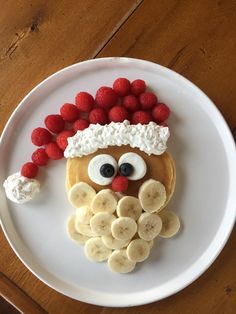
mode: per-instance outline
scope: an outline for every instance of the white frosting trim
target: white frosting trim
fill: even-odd
[[[123,123],[117,123],[111,122],[111,123],[103,126],[98,124],[90,124],[90,126],[82,131],[78,131],[73,137],[68,138],[68,145],[63,155],[67,158],[81,157],[95,152],[99,149],[106,148],[109,146],[114,146],[129,145],[134,148],[138,148],[149,155],[153,154],[158,155],[164,153],[167,147],[166,144],[169,137],[169,128],[160,126],[153,122],[145,125],[139,124],[131,126],[129,121],[125,120]]]

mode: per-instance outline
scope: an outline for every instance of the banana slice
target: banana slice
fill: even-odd
[[[117,206],[117,215],[120,217],[129,217],[135,219],[133,220],[137,220],[140,216],[142,212],[142,208],[140,202],[138,198],[131,196],[125,196],[119,200]]]
[[[108,236],[103,236],[101,237],[103,242],[105,245],[107,247],[111,249],[120,249],[127,246],[129,244],[129,240],[120,240],[116,239],[111,235],[106,235]]]
[[[128,240],[132,238],[136,232],[137,230],[137,225],[134,219],[133,219],[129,217],[119,217],[112,222],[111,227],[111,232],[113,237],[119,240]]]
[[[73,206],[77,208],[87,205],[89,206],[92,200],[96,194],[95,190],[89,185],[87,183],[83,182],[78,182],[72,186],[68,193],[68,198],[70,202]]]
[[[92,217],[90,221],[91,230],[96,234],[100,236],[105,235],[103,236],[111,234],[111,226],[112,222],[117,218],[115,216],[107,212],[99,212]]]
[[[141,238],[147,241],[150,241],[154,239],[160,232],[162,228],[162,221],[160,217],[156,214],[142,213],[138,220],[138,233],[140,237]]]
[[[90,219],[93,217],[93,213],[90,208],[89,206],[85,206],[78,208],[76,211],[76,217],[77,221],[84,224],[88,224],[90,223]]]
[[[165,187],[161,182],[151,179],[146,181],[140,186],[140,187],[138,195],[142,208],[147,212],[151,213],[156,212],[161,209],[162,205],[165,203],[166,199],[166,192]]]
[[[67,226],[67,232],[70,239],[76,242],[81,245],[84,245],[88,239],[91,239],[87,236],[83,235],[82,234],[77,232],[75,228],[75,218],[76,218],[74,214],[68,218],[66,228]]]
[[[104,244],[101,238],[102,237],[93,237],[86,241],[84,248],[84,251],[87,258],[92,261],[99,262],[105,261],[110,255],[112,252],[112,250],[107,248]]]
[[[180,228],[180,221],[177,215],[172,211],[165,209],[158,214],[162,220],[162,227],[161,231],[159,235],[160,236],[164,238],[169,238],[177,234]]]
[[[130,260],[134,262],[141,262],[147,259],[150,253],[150,245],[145,240],[141,239],[135,239],[131,241],[127,248],[127,255]]]
[[[115,212],[117,204],[117,197],[115,193],[112,190],[108,189],[104,189],[100,191],[99,191],[94,198],[91,204],[91,208],[94,214],[95,214],[102,211],[104,212],[104,211],[112,214],[113,213]]]
[[[114,250],[108,259],[108,265],[110,269],[114,272],[123,273],[128,273],[132,271],[135,267],[136,263],[128,259],[128,257],[125,249],[121,249],[123,250]]]
[[[85,224],[81,223],[76,219],[75,220],[75,230],[80,233],[86,236],[91,237],[97,236],[96,233],[93,232],[90,225],[89,224]]]

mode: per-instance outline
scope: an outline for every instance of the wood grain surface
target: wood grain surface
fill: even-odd
[[[236,92],[235,88],[236,74],[236,2],[231,0],[218,1],[152,0],[135,1],[128,0],[92,1],[94,0],[78,1],[67,0],[54,1],[0,0],[0,131],[21,99],[39,82],[61,68],[86,59],[108,56],[126,56],[150,60],[170,68],[185,76],[201,88],[214,102],[222,113],[233,132],[236,136]],[[190,313],[234,314],[236,307],[236,229],[234,229],[223,251],[210,268],[196,281],[180,292],[162,301],[139,307],[118,309],[114,308],[106,308],[90,305],[73,300],[58,293],[41,282],[30,272],[25,267],[15,255],[2,232],[0,232],[1,253],[0,258],[0,294],[24,313],[37,313],[35,308],[42,312],[54,313],[133,314],[161,313],[165,314],[176,313],[184,314]],[[0,302],[0,313],[4,313],[3,309]]]

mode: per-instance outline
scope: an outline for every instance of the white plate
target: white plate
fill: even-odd
[[[2,227],[9,242],[20,259],[38,278],[61,293],[84,302],[106,306],[128,306],[144,304],[164,298],[184,288],[201,275],[212,263],[225,245],[234,224],[236,209],[236,194],[234,190],[236,185],[236,156],[234,143],[230,132],[220,113],[206,95],[182,76],[161,66],[146,61],[124,58],[104,58],[80,63],[61,70],[41,83],[28,94],[13,113],[2,135],[0,147],[1,151],[0,162],[1,184],[8,175],[18,171],[23,163],[29,160],[34,148],[30,140],[31,130],[42,125],[46,115],[58,112],[61,105],[65,102],[73,102],[75,94],[79,91],[85,90],[93,94],[102,85],[111,85],[116,77],[126,77],[132,80],[139,78],[144,79],[150,88],[156,92],[160,100],[169,104],[172,110],[172,116],[169,122],[171,133],[169,148],[176,161],[177,171],[177,186],[170,206],[181,217],[182,229],[178,236],[171,239],[161,239],[157,241],[149,259],[139,265],[133,273],[123,275],[110,272],[105,263],[91,263],[85,257],[82,248],[69,240],[66,234],[65,221],[73,210],[68,202],[64,186],[65,176],[65,160],[50,162],[49,166],[42,169],[40,179],[42,183],[42,191],[35,200],[24,205],[17,205],[6,200],[3,189],[0,190]]]

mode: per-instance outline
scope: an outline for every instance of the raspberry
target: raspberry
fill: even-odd
[[[156,123],[161,123],[168,119],[168,118],[170,114],[170,110],[168,106],[163,103],[158,103],[153,109],[152,111],[152,115]]]
[[[112,107],[109,112],[108,117],[109,115],[109,120],[115,122],[122,122],[127,119],[128,119],[129,115],[127,111],[124,107],[120,106],[117,105],[117,106]]]
[[[150,92],[144,92],[146,93],[142,93],[139,97],[139,99],[142,109],[147,110],[152,109],[157,103],[157,99],[156,95]]]
[[[57,160],[63,158],[63,152],[58,146],[55,142],[50,142],[52,143],[47,144],[45,148],[46,153],[50,159]]]
[[[66,103],[60,108],[60,112],[62,117],[65,121],[72,122],[76,121],[79,117],[79,112],[78,108],[74,105],[72,104]]]
[[[115,105],[118,99],[118,98],[117,94],[113,91],[113,89],[109,87],[104,86],[99,88],[96,94],[95,100],[99,107],[101,107],[105,109],[111,108],[114,104]]]
[[[48,130],[44,128],[39,127],[35,129],[34,129],[31,135],[31,140],[33,144],[37,146],[41,146],[47,144],[51,141],[52,137],[52,135]]]
[[[131,112],[135,112],[135,111],[139,110],[140,106],[138,99],[133,95],[128,95],[123,98],[123,105],[127,110]]]
[[[68,144],[68,140],[67,142],[68,137],[71,137],[76,133],[72,130],[65,130],[61,132],[57,135],[56,142],[60,149],[64,151],[66,148]]]
[[[117,95],[121,96],[125,96],[129,94],[131,85],[129,80],[125,78],[119,78],[115,80],[113,84],[113,89],[116,93]]]
[[[38,166],[36,165],[32,162],[28,162],[24,164],[21,169],[21,175],[28,178],[35,178],[37,176],[38,170]]]
[[[86,92],[81,92],[76,95],[76,100],[75,98],[76,105],[79,110],[83,112],[90,112],[92,109],[94,104],[94,100],[93,96]]]
[[[146,84],[145,81],[144,81],[140,79],[136,79],[138,80],[134,80],[131,84],[131,93],[136,96],[140,95],[140,94],[145,92],[146,88]]]
[[[97,123],[103,125],[107,123],[108,121],[107,115],[105,110],[101,108],[96,108],[92,110],[89,115],[89,119],[90,123],[97,124]]]
[[[85,129],[89,126],[89,122],[87,120],[83,119],[79,119],[75,121],[73,125],[73,128],[76,133],[79,129],[81,131]]]
[[[137,111],[132,115],[131,122],[133,124],[137,124],[139,123],[144,124],[148,124],[152,119],[151,114],[148,112],[140,110],[141,111]]]
[[[112,189],[117,192],[123,192],[127,190],[128,188],[128,181],[127,177],[123,176],[117,176],[113,179],[112,184]]]
[[[54,115],[48,115],[45,119],[44,121],[47,128],[53,133],[57,133],[61,132],[64,128],[65,123],[61,115],[56,114]]]
[[[48,163],[48,159],[49,159],[46,153],[44,148],[40,148],[36,150],[35,150],[32,155],[31,158],[34,164],[38,166],[44,166]]]

